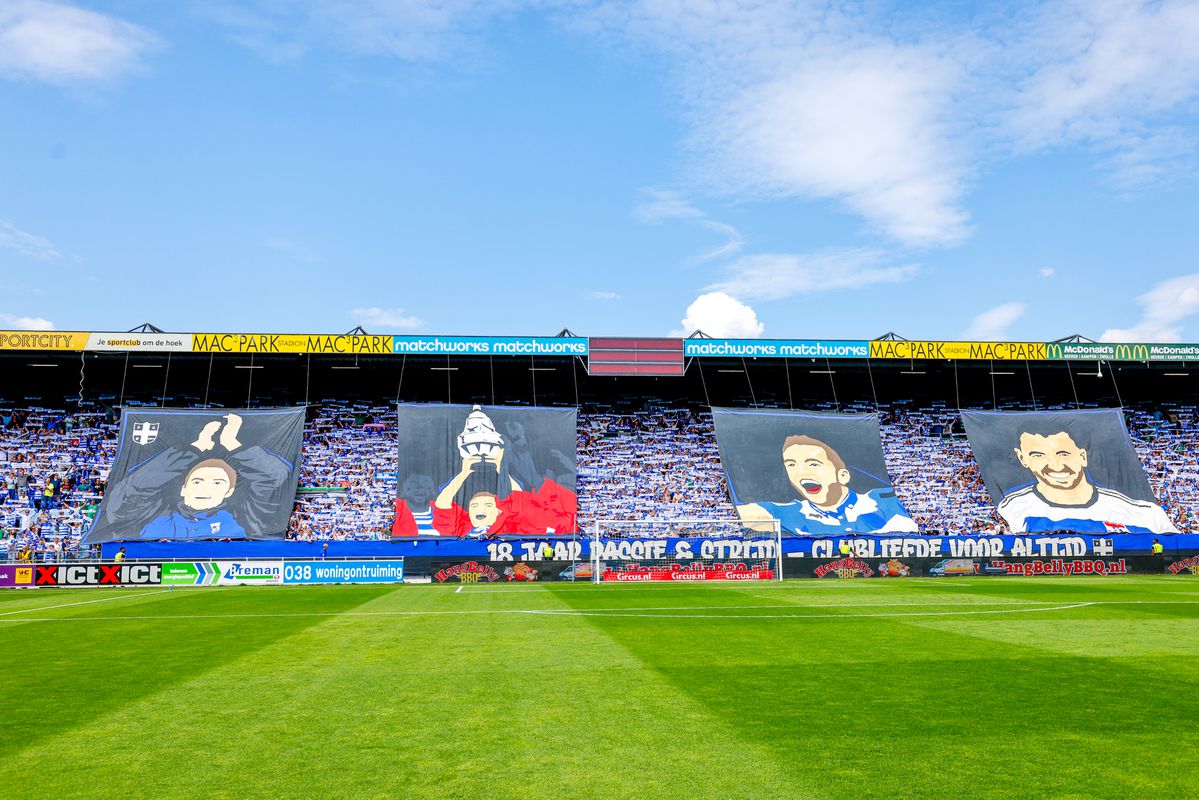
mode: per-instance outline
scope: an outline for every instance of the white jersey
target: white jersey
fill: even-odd
[[[1083,505],[1058,505],[1045,500],[1037,491],[1034,485],[1009,494],[997,505],[997,511],[1015,533],[1029,533],[1065,530],[1087,533],[1178,533],[1177,529],[1160,506],[1151,502],[1134,500],[1114,490],[1097,487],[1091,501]]]

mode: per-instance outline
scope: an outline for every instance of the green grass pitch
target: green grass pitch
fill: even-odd
[[[1199,577],[984,578],[689,585],[441,585],[16,591],[0,593],[0,794],[5,797],[702,798],[1191,798],[1199,796]]]

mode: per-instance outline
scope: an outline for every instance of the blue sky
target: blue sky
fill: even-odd
[[[360,323],[374,333],[551,334],[566,326],[583,335],[707,333],[717,336],[868,338],[892,329],[909,338],[1055,338],[1076,332],[1101,340],[1199,341],[1199,2],[950,3],[608,0],[278,0],[78,3],[0,0],[0,326],[120,331],[147,320],[167,330],[342,332]]]

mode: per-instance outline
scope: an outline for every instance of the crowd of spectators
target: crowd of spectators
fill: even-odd
[[[596,520],[683,519],[735,519],[709,412],[665,407],[633,412],[580,412],[578,420],[579,528],[588,532]],[[118,425],[115,412],[100,407],[70,410],[29,407],[0,410],[0,529],[5,537],[0,555],[44,561],[80,555],[80,540],[96,512],[116,450]],[[287,536],[305,540],[388,538],[395,510],[397,442],[394,409],[384,404],[329,402],[310,409],[303,442],[299,493]],[[898,496],[924,533],[1005,533],[1002,520],[995,514],[955,409],[941,405],[915,407],[907,402],[879,408],[884,456]],[[1181,530],[1199,530],[1199,408],[1182,406],[1151,410],[1127,409],[1125,414],[1132,441],[1158,500]]]
[[[330,402],[319,407],[307,422],[303,439],[299,490],[287,537],[303,540],[333,540],[389,538],[395,508],[397,444],[394,407]]]
[[[2,556],[49,562],[79,555],[80,541],[95,514],[116,451],[116,424],[110,413],[102,411],[73,412],[35,407],[18,409],[0,409],[0,530],[3,534]]]
[[[730,500],[717,448],[712,418],[707,412],[662,408],[636,413],[580,413],[578,420],[579,527],[588,532],[595,520],[686,519],[734,519],[736,515]]]

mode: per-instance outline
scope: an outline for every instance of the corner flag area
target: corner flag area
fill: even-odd
[[[908,579],[901,582],[839,580],[717,585],[440,585],[76,590],[0,593],[0,708],[0,763],[6,797],[112,797],[645,798],[854,798],[1193,797],[1198,780],[1199,592],[1191,576],[1123,576],[1118,581],[1101,577]]]

